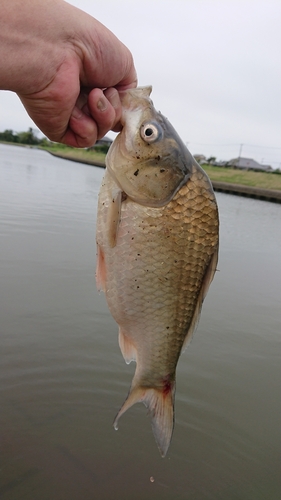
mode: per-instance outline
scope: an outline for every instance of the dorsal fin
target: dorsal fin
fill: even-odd
[[[218,247],[213,254],[209,264],[207,268],[203,279],[201,288],[192,320],[185,338],[182,348],[182,353],[185,349],[192,338],[192,336],[197,325],[199,320],[202,306],[204,300],[207,294],[210,285],[213,279],[217,264],[218,260]]]

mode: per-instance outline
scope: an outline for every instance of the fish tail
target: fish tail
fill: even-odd
[[[143,402],[146,407],[147,407],[152,420],[152,428],[155,439],[162,457],[165,457],[170,444],[174,426],[174,406],[175,382],[166,384],[163,390],[156,388],[147,388],[139,386],[132,387],[130,393],[116,417],[113,424],[116,431],[118,428],[118,419],[132,406],[138,402]]]

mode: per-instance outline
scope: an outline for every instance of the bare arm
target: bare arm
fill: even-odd
[[[10,0],[1,3],[0,30],[0,89],[13,91],[17,93],[30,116],[37,125],[51,140],[79,147],[88,147],[110,130],[118,130],[120,125],[121,107],[118,91],[127,88],[136,87],[137,79],[132,57],[128,49],[104,26],[92,17],[61,0]]]

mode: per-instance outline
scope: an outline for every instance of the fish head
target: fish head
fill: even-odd
[[[193,170],[194,160],[184,144],[173,127],[165,117],[155,109],[152,101],[149,97],[153,87],[141,87],[120,92],[123,112],[121,121],[123,128],[111,146],[106,158],[106,167],[120,188],[130,199],[139,204],[152,207],[163,207],[171,201],[176,193],[189,179]]]

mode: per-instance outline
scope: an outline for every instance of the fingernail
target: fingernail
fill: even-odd
[[[105,99],[101,98],[97,103],[97,108],[101,111],[105,111],[107,107],[107,103]]]
[[[72,117],[74,117],[76,119],[80,119],[83,115],[82,111],[77,107],[75,106],[73,109],[72,113]]]

